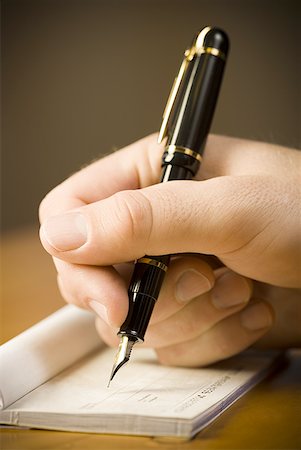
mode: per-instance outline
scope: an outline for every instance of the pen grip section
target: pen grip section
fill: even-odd
[[[193,157],[182,152],[178,152],[176,149],[172,154],[167,148],[163,154],[162,161],[162,170],[160,182],[165,182],[175,180],[188,180],[194,177],[198,170],[200,165],[200,161]]]
[[[138,260],[135,265],[128,292],[129,300],[129,310],[125,321],[119,331],[118,335],[125,335],[134,340],[143,341],[145,333],[161,288],[169,262],[170,257],[167,255],[162,256],[146,256]]]

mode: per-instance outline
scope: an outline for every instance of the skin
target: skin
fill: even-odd
[[[155,348],[159,359],[163,364],[188,366],[205,365],[231,356],[252,345],[264,347],[292,347],[301,345],[300,321],[301,317],[301,218],[300,214],[301,180],[301,156],[299,151],[274,145],[220,136],[209,136],[203,162],[194,181],[175,181],[158,184],[163,146],[156,143],[157,135],[151,135],[86,167],[59,185],[46,196],[40,205],[41,240],[44,247],[53,257],[58,273],[58,283],[62,294],[66,301],[95,311],[97,315],[96,325],[102,339],[110,345],[118,345],[116,333],[126,317],[128,307],[127,287],[132,269],[130,262],[147,254],[178,254],[171,262],[143,344]],[[212,254],[219,258],[224,266],[214,270],[200,254]]]

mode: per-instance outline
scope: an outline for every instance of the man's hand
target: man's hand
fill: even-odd
[[[116,331],[126,317],[128,305],[127,288],[132,266],[127,263],[147,254],[187,253],[212,254],[218,257],[226,267],[215,271],[198,256],[178,256],[172,260],[146,336],[146,344],[156,348],[160,359],[167,364],[197,365],[210,363],[237,353],[255,342],[279,321],[272,308],[266,288],[264,297],[257,294],[258,282],[285,288],[300,288],[300,178],[301,158],[297,151],[261,143],[216,136],[209,137],[203,163],[195,181],[174,181],[158,184],[162,147],[157,144],[153,135],[96,162],[71,177],[46,196],[40,207],[41,239],[46,250],[53,255],[58,272],[59,285],[63,296],[69,302],[95,310],[99,317],[97,326],[103,340],[114,345],[116,341]],[[285,345],[300,342],[300,334],[287,325],[291,337]],[[294,299],[296,313],[300,314],[300,302]]]

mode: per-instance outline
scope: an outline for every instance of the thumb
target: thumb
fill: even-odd
[[[172,181],[137,190],[119,192],[106,199],[78,208],[62,215],[50,217],[41,226],[41,239],[44,246],[52,255],[72,263],[99,265],[108,265],[133,260],[147,254],[154,255],[175,253],[194,252],[212,254],[224,258],[230,253],[233,260],[233,253],[238,249],[237,257],[241,256],[244,247],[265,230],[272,221],[273,210],[268,193],[269,189],[275,197],[275,187],[263,186],[267,177],[243,176],[239,177],[221,177],[203,181]]]

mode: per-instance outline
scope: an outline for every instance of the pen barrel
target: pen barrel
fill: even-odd
[[[170,133],[171,139],[167,143],[167,147],[170,143],[190,149],[202,155],[212,121],[223,76],[225,63],[222,58],[205,53],[195,58],[194,65],[194,70],[187,81],[188,86],[191,83],[189,94],[185,105],[185,112],[180,107],[177,113],[178,117],[173,123]]]
[[[143,341],[145,333],[151,317],[154,307],[159,295],[160,291],[168,266],[170,257],[167,255],[162,256],[145,256],[139,259],[135,264],[134,270],[128,291],[129,303],[129,310],[125,321],[121,327],[118,334],[127,336],[133,340]]]

